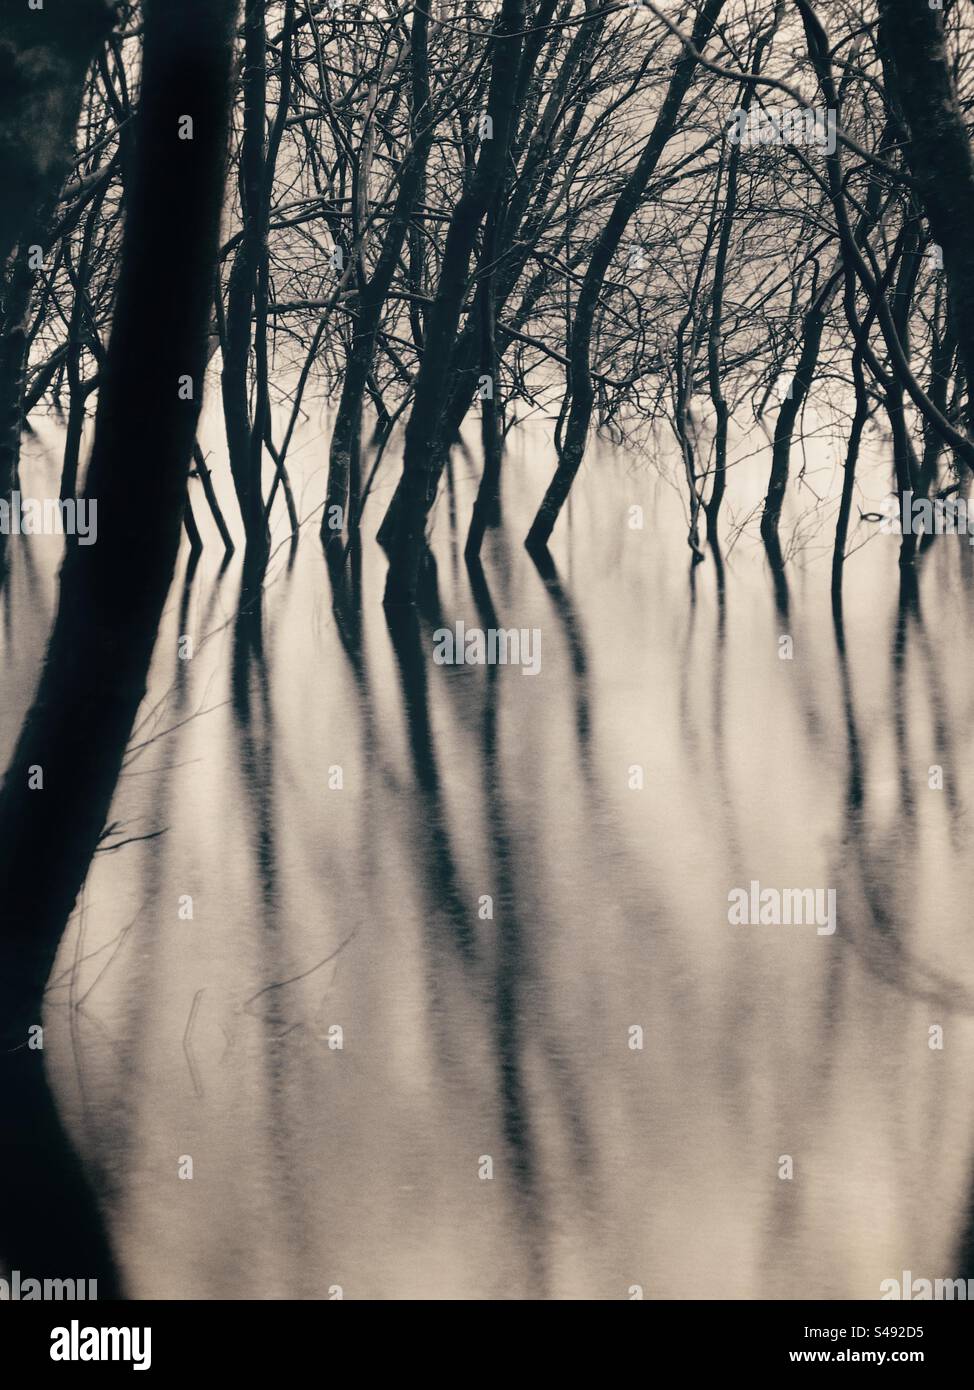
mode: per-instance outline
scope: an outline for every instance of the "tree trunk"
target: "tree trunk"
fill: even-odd
[[[25,247],[21,251],[11,262],[7,282],[4,290],[2,327],[0,331],[0,498],[8,499],[15,484],[19,463],[22,426],[26,360],[27,320],[34,274],[29,268]],[[0,580],[6,571],[6,534],[0,530]]]
[[[869,413],[869,401],[866,390],[861,354],[858,349],[853,354],[852,369],[856,403],[852,419],[844,464],[842,492],[837,520],[833,553],[831,579],[832,610],[841,622],[842,583],[846,545],[853,501],[856,470],[863,432]]]
[[[565,438],[559,453],[559,464],[528,534],[526,545],[534,551],[545,548],[584,456],[594,403],[590,357],[595,318],[604,279],[614,254],[675,129],[679,112],[696,70],[697,58],[685,48],[675,64],[674,72],[648,142],[636,166],[626,182],[596,243],[577,300],[569,350],[571,406]],[[697,53],[705,47],[724,0],[705,0],[692,29],[692,46]]]
[[[721,374],[721,351],[723,340],[723,304],[730,240],[737,212],[738,184],[742,144],[738,141],[732,145],[728,158],[727,181],[721,225],[713,272],[713,286],[708,334],[708,383],[715,416],[714,457],[715,462],[713,483],[710,497],[705,507],[708,541],[716,553],[719,542],[718,518],[726,488],[726,470],[729,420],[729,407],[723,393]],[[755,75],[761,72],[764,55],[776,32],[780,21],[782,5],[776,5],[773,21],[757,41],[753,57],[752,70]],[[746,83],[741,88],[737,109],[749,113],[756,95],[756,84]]]
[[[81,1167],[72,1161],[43,1081],[42,1052],[25,1047],[28,1027],[40,1021],[43,993],[54,957],[105,823],[131,729],[145,689],[149,663],[178,550],[204,368],[224,176],[235,0],[146,0],[142,95],[137,162],[129,199],[112,335],[102,379],[85,496],[98,502],[98,542],[90,546],[70,545],[63,568],[59,606],[37,695],[23,726],[0,793],[0,1157],[0,1188],[18,1198],[1,1206],[0,1252],[10,1265],[49,1270],[92,1269],[104,1255],[85,1246],[98,1236]],[[178,140],[178,123],[185,113],[194,117],[194,139]],[[193,400],[180,399],[179,377],[193,377]],[[39,768],[44,789],[30,789]]]
[[[467,562],[478,558],[487,525],[497,525],[500,514],[500,484],[503,444],[500,427],[499,381],[494,290],[495,279],[496,235],[495,217],[492,211],[488,216],[483,259],[486,267],[479,293],[479,313],[481,336],[481,370],[488,383],[488,393],[481,401],[481,434],[483,457],[483,471],[474,506],[465,549]]]
[[[491,40],[492,64],[487,114],[492,124],[491,138],[483,140],[473,179],[456,206],[446,238],[436,297],[429,315],[423,356],[416,384],[414,402],[405,434],[402,501],[391,546],[384,602],[413,602],[425,538],[426,517],[435,495],[440,472],[434,471],[437,439],[470,260],[478,230],[490,204],[502,184],[515,116],[510,93],[518,73],[525,19],[525,0],[505,0]]]
[[[246,0],[243,85],[244,93],[244,130],[240,166],[240,178],[243,230],[229,277],[225,337],[221,383],[230,467],[245,533],[249,562],[259,567],[269,551],[269,530],[264,509],[261,482],[261,436],[250,419],[248,379],[254,309],[265,240],[265,175],[266,28],[264,0]]]
[[[772,455],[772,464],[761,523],[761,534],[773,566],[781,563],[778,529],[784,497],[789,475],[791,446],[796,421],[808,395],[817,364],[827,311],[842,277],[842,271],[840,267],[832,273],[824,286],[816,292],[803,322],[799,361],[790,386],[790,394],[782,401],[776,421]]]
[[[428,12],[418,8],[413,13],[410,38],[411,84],[411,124],[412,143],[377,263],[371,279],[362,287],[347,360],[342,392],[330,446],[327,494],[320,534],[331,554],[341,553],[342,525],[332,525],[337,507],[343,522],[348,510],[349,476],[359,468],[363,401],[373,363],[376,341],[383,308],[409,227],[412,214],[425,184],[426,165],[434,134],[429,112]],[[350,519],[350,529],[356,526],[358,502],[355,498],[356,507]]]
[[[911,136],[904,150],[935,240],[942,248],[944,271],[948,282],[951,318],[968,384],[967,424],[970,431],[974,423],[970,384],[974,381],[974,264],[970,252],[971,229],[974,225],[974,158],[946,54],[942,12],[916,0],[879,0],[879,45],[885,49],[897,79],[891,98],[899,105]]]

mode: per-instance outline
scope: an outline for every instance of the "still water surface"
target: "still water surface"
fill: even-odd
[[[382,555],[368,540],[362,572],[361,624],[336,622],[313,514],[324,493],[325,445],[314,420],[291,461],[304,533],[293,559],[282,544],[270,567],[261,621],[237,618],[239,561],[227,568],[196,493],[207,549],[190,579],[183,554],[112,817],[116,829],[96,859],[51,980],[45,1021],[48,1068],[65,1120],[98,1185],[128,1292],[140,1298],[327,1297],[335,1285],[349,1298],[624,1298],[639,1284],[647,1298],[876,1297],[885,1277],[958,1275],[974,1151],[974,953],[971,864],[974,560],[964,538],[944,537],[924,560],[919,620],[898,608],[896,541],[860,523],[847,575],[843,647],[828,604],[829,522],[790,565],[791,616],[777,613],[763,554],[748,531],[726,554],[722,601],[710,560],[690,582],[681,496],[645,459],[604,448],[587,463],[553,547],[558,574],[545,582],[519,544],[552,468],[549,438],[539,425],[513,435],[505,468],[504,527],[484,543],[485,590],[471,586],[461,555],[477,469],[461,455],[434,525],[442,623],[541,629],[541,672],[432,664],[434,618],[424,617],[418,650],[395,648],[382,614]],[[9,753],[31,692],[56,596],[57,540],[21,541],[2,603],[2,754]],[[728,925],[728,892],[750,884],[836,889],[838,927]],[[56,490],[59,437],[52,424],[28,448],[23,491]],[[766,474],[766,449],[736,470],[729,500],[742,521]],[[825,495],[838,481],[825,445],[808,480]],[[394,483],[393,460],[368,506],[371,537]],[[888,484],[877,464],[860,504],[876,508]],[[644,529],[629,528],[632,505],[645,508]],[[778,1178],[781,1155],[792,1156],[794,1179]],[[193,638],[193,659],[178,659],[180,636]],[[929,1047],[931,1025],[944,1028],[943,1050]],[[929,787],[931,765],[943,767],[943,790]]]

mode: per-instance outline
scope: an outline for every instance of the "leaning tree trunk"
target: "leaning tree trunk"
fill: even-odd
[[[772,454],[772,463],[761,523],[761,534],[773,568],[782,564],[778,530],[790,469],[790,457],[795,426],[810,389],[817,365],[827,312],[842,275],[841,267],[832,272],[824,286],[816,290],[802,325],[799,360],[786,398],[782,401],[776,422]]]
[[[597,0],[586,0],[591,20],[582,26],[562,64],[540,120],[533,121],[530,112],[525,113],[521,137],[512,143],[511,165],[516,166],[520,149],[527,148],[509,199],[502,209],[497,232],[496,269],[492,282],[495,324],[516,287],[549,218],[548,200],[556,175],[565,162],[559,155],[568,151],[582,121],[583,103],[578,103],[558,149],[551,146],[552,132],[568,92],[589,73],[597,53],[608,11],[597,13]],[[457,337],[434,456],[430,468],[431,477],[439,479],[473,399],[482,355],[482,330],[479,313],[470,314]],[[551,0],[542,0],[525,40],[514,98],[515,111],[520,113],[554,8]],[[405,488],[401,477],[377,534],[379,544],[388,549],[397,527]],[[508,339],[499,323],[496,330],[498,362],[502,360]],[[418,294],[422,288],[417,278],[411,287]],[[421,335],[416,335],[417,346],[422,344]]]
[[[227,144],[235,0],[146,0],[141,113],[136,168],[131,185],[112,334],[102,378],[85,496],[98,502],[98,544],[69,547],[62,573],[59,606],[38,691],[21,731],[0,795],[0,1189],[18,1196],[0,1207],[0,1253],[9,1264],[55,1272],[106,1264],[87,1245],[96,1230],[87,1184],[63,1137],[43,1077],[42,1052],[26,1046],[29,1028],[39,1023],[45,982],[107,817],[126,746],[144,692],[157,629],[174,571],[204,370]],[[178,139],[180,117],[193,116],[193,140]],[[194,381],[193,399],[183,400],[180,378]]]
[[[686,48],[678,59],[664,99],[646,147],[618,197],[595,244],[576,304],[569,355],[571,410],[557,468],[530,529],[526,543],[534,552],[545,548],[582,461],[594,406],[594,393],[590,358],[596,313],[605,275],[630,221],[640,203],[661,156],[675,130],[680,109],[697,69],[697,55],[706,44],[725,0],[707,0],[699,12],[692,31],[693,52]]]
[[[495,216],[492,211],[488,216],[483,255],[485,268],[479,294],[479,314],[481,337],[481,368],[488,387],[481,401],[481,435],[483,455],[483,472],[475,501],[465,549],[467,562],[478,559],[487,525],[497,525],[500,514],[500,488],[503,447],[499,393],[499,364],[496,336],[495,276],[496,244]]]

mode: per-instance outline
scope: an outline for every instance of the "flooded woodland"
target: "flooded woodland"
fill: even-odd
[[[970,15],[883,0],[614,6],[549,0],[378,7],[288,0],[153,0],[107,8],[80,2],[71,22],[47,10],[0,22],[0,56],[19,76],[0,108],[0,174],[23,188],[0,216],[0,496],[6,503],[0,614],[0,1275],[97,1279],[100,1295],[142,1299],[878,1299],[890,1279],[974,1279],[974,942],[972,934],[974,511],[968,535],[974,311],[965,219],[974,209]],[[811,111],[785,128],[774,109]]]

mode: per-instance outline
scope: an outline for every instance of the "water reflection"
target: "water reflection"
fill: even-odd
[[[212,539],[171,593],[145,701],[110,816],[123,847],[97,856],[47,990],[45,1057],[58,1105],[91,1183],[85,1198],[37,1067],[28,1108],[64,1174],[38,1168],[38,1200],[54,1189],[83,1216],[73,1235],[110,1282],[113,1256],[97,1225],[102,1211],[127,1292],[168,1297],[346,1297],[621,1298],[637,1283],[648,1297],[875,1297],[885,1277],[955,1275],[966,1258],[974,1103],[974,951],[967,926],[972,872],[963,853],[973,791],[961,755],[971,715],[971,557],[948,536],[922,557],[916,591],[901,589],[895,539],[878,536],[847,563],[842,611],[829,603],[829,556],[791,558],[787,575],[770,573],[759,540],[739,540],[688,578],[680,498],[652,471],[606,451],[583,470],[564,536],[535,564],[518,544],[552,465],[541,429],[509,439],[502,528],[488,531],[481,564],[464,565],[461,542],[476,486],[475,460],[458,453],[436,519],[435,554],[417,614],[383,615],[381,556],[371,537],[394,483],[393,451],[365,509],[363,545],[329,576],[317,540],[321,439],[311,427],[288,454],[306,528],[296,553],[281,545],[261,589]],[[17,737],[43,638],[29,612],[51,612],[55,552],[17,553],[4,599],[4,753]],[[728,926],[727,891],[750,883],[836,887],[839,929]],[[542,671],[432,664],[433,631],[455,623],[541,628]],[[53,1249],[26,1204],[20,1230],[4,1226],[17,1267],[70,1275],[76,1252]],[[644,506],[646,530],[627,528],[630,505]],[[778,1178],[781,1156],[793,1157],[794,1180]]]

